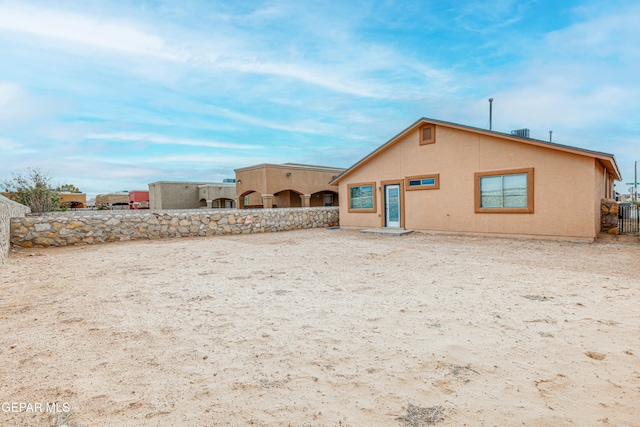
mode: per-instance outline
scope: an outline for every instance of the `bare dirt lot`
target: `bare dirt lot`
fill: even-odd
[[[368,235],[352,231],[321,229],[254,235],[138,242],[16,251],[0,270],[0,425],[16,426],[427,426],[438,420],[437,426],[640,426],[640,243],[637,238],[604,240],[594,244],[415,234],[403,237]],[[33,404],[57,402],[60,413],[37,411]],[[32,404],[32,411],[14,412],[11,403]]]

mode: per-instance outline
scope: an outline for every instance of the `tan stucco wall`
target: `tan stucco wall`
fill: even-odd
[[[301,198],[299,194],[293,191],[287,190],[274,194],[273,204],[277,207],[302,207],[302,202]]]
[[[278,207],[288,207],[303,206],[299,195],[312,195],[316,193],[325,191],[337,193],[338,187],[328,185],[332,179],[344,170],[339,168],[305,167],[298,165],[282,165],[264,164],[246,168],[236,169],[236,194],[240,198],[252,191],[250,205],[258,195],[269,194],[274,196],[272,203]],[[338,205],[336,196],[333,204]]]
[[[84,193],[71,193],[60,192],[58,195],[62,204],[72,202],[76,202],[81,203],[81,207],[86,207],[86,194]]]
[[[160,210],[162,205],[162,195],[161,186],[154,183],[148,185],[149,189],[149,203],[150,209],[155,210]]]
[[[150,209],[154,210],[173,209],[194,209],[200,207],[200,201],[202,198],[211,197],[210,201],[221,198],[235,199],[235,189],[233,184],[227,184],[211,182],[180,182],[160,181],[149,184]]]
[[[593,206],[601,200],[594,200],[594,158],[511,141],[467,131],[437,126],[435,144],[419,145],[417,129],[410,133],[382,153],[357,168],[340,182],[341,227],[380,227],[383,198],[378,186],[385,180],[403,179],[407,176],[426,174],[440,174],[440,188],[435,190],[403,191],[405,228],[416,230],[511,235],[526,235],[591,238],[597,234],[594,224],[600,224]],[[534,214],[475,213],[474,200],[474,173],[515,169],[534,168]],[[347,184],[375,181],[377,194],[377,213],[349,213]]]
[[[260,204],[262,203],[261,198],[261,194],[273,194],[267,192],[266,168],[257,168],[253,169],[236,170],[236,194],[238,197],[243,196],[252,191],[260,195]]]
[[[235,203],[235,185],[230,183],[198,182],[177,182],[161,181],[149,184],[150,209],[155,210],[178,209],[193,209],[201,207],[201,199],[205,200],[204,205],[206,208],[206,200],[221,200],[220,207],[224,207],[224,200],[231,200]]]
[[[224,199],[235,200],[236,190],[234,184],[208,184],[206,185],[201,185],[199,188],[199,199],[210,200]]]
[[[248,199],[248,204],[247,202],[246,206],[262,206],[263,203],[262,198],[262,194],[258,192],[254,192],[246,195]],[[239,206],[245,206],[244,201],[244,197],[238,200]]]
[[[96,198],[96,205],[113,205],[117,204],[128,205],[129,199],[128,193],[109,193],[111,194],[97,195]]]
[[[150,206],[151,210],[172,209],[191,209],[199,207],[199,186],[206,183],[182,182],[158,182],[149,184]]]
[[[325,206],[324,202],[324,198],[325,194],[333,194],[333,206],[339,206],[339,199],[337,191],[339,187],[335,186],[331,192],[327,191],[316,193],[311,195],[310,202],[310,206],[314,207],[315,206]]]

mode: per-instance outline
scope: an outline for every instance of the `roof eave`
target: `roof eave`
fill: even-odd
[[[607,162],[611,165],[611,169],[615,172],[615,179],[620,180],[621,176],[613,154],[584,149],[535,139],[519,137],[504,133],[443,121],[423,117],[418,120],[356,163],[328,183],[331,185],[338,185],[341,180],[363,164],[380,154],[405,135],[421,124],[432,124],[490,136],[497,137],[513,141],[571,153],[595,158]]]

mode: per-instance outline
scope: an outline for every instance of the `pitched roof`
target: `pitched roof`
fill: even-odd
[[[517,142],[571,153],[591,157],[600,160],[614,176],[614,179],[620,180],[621,176],[613,154],[590,150],[531,138],[521,137],[515,135],[444,121],[423,117],[408,127],[353,165],[335,178],[329,183],[335,185],[345,177],[368,161],[376,157],[399,141],[403,137],[418,127],[424,124],[432,124],[505,139]]]

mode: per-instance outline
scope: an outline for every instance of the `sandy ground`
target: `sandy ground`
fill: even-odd
[[[19,250],[0,269],[0,403],[59,403],[58,415],[46,411],[0,412],[1,426],[423,426],[429,417],[440,426],[640,426],[640,239],[609,239],[594,244],[415,234],[404,237],[367,235],[354,231],[321,229],[255,235],[135,242],[50,249]]]

